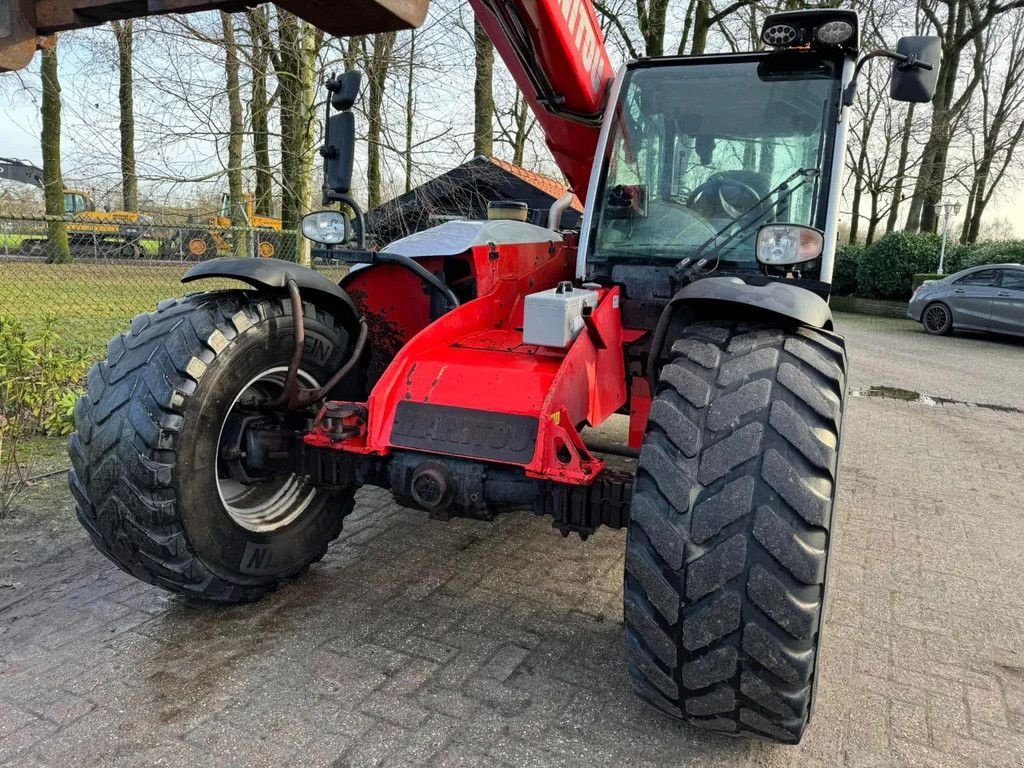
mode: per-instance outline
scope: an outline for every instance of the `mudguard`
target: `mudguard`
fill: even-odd
[[[709,301],[742,305],[752,307],[762,312],[773,313],[809,326],[826,330],[832,330],[832,315],[827,302],[817,295],[804,288],[777,281],[768,282],[762,285],[749,284],[737,277],[709,277],[690,283],[675,294],[669,303],[669,307],[679,303]]]
[[[331,312],[347,327],[352,328],[358,323],[359,312],[349,295],[339,286],[318,272],[293,262],[270,258],[244,258],[222,257],[202,262],[191,268],[180,280],[184,283],[213,278],[227,278],[240,280],[256,288],[279,292],[285,290],[289,280],[294,280],[303,296]]]
[[[648,376],[653,387],[656,377],[657,362],[675,311],[679,307],[688,305],[699,312],[701,305],[735,305],[739,313],[747,306],[761,314],[767,313],[778,316],[781,320],[794,322],[823,330],[833,331],[833,320],[830,308],[825,300],[805,288],[778,281],[772,281],[761,284],[748,284],[737,276],[703,278],[690,283],[677,292],[662,311],[652,342],[648,366]]]

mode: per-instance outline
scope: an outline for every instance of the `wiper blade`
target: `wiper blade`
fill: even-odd
[[[784,197],[780,197],[779,202],[787,198],[811,180],[818,177],[820,173],[819,168],[802,168],[795,171],[747,209],[736,216],[728,222],[712,236],[703,242],[689,258],[687,264],[699,260],[703,253],[723,235],[745,217],[752,213],[778,192],[783,191],[787,193]],[[742,234],[748,232],[753,225],[762,219],[769,213],[771,209],[766,209],[746,223],[730,235],[717,247],[719,251]],[[797,177],[802,177],[800,183],[790,189],[788,185]],[[681,266],[676,269],[684,270],[686,265],[680,262]]]

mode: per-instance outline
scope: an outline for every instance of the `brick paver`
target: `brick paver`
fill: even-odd
[[[1024,474],[1024,415],[962,406],[936,406],[860,397],[849,399],[830,600],[817,709],[802,746],[786,747],[726,738],[674,723],[630,694],[622,657],[621,577],[624,534],[604,530],[585,542],[560,537],[545,519],[515,513],[490,524],[458,520],[443,524],[395,506],[383,492],[367,491],[325,561],[296,583],[253,605],[225,608],[200,607],[133,580],[96,553],[70,516],[70,499],[62,496],[61,510],[26,511],[0,525],[0,765],[35,765],[636,766],[723,765],[778,766],[1024,766],[1024,516],[1020,499]],[[854,359],[886,354],[884,349],[854,349]]]

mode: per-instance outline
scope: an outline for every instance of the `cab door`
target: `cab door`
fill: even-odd
[[[949,302],[953,315],[953,322],[956,327],[988,330],[991,322],[992,303],[998,290],[999,270],[993,268],[980,270],[969,273],[955,282]]]
[[[1024,334],[1024,268],[1000,270],[1001,274],[999,284],[991,305],[991,330],[1003,333]]]

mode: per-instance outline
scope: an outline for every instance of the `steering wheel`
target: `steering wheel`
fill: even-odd
[[[686,205],[709,219],[726,217],[733,219],[757,204],[763,196],[753,186],[734,177],[717,172],[690,193]]]

